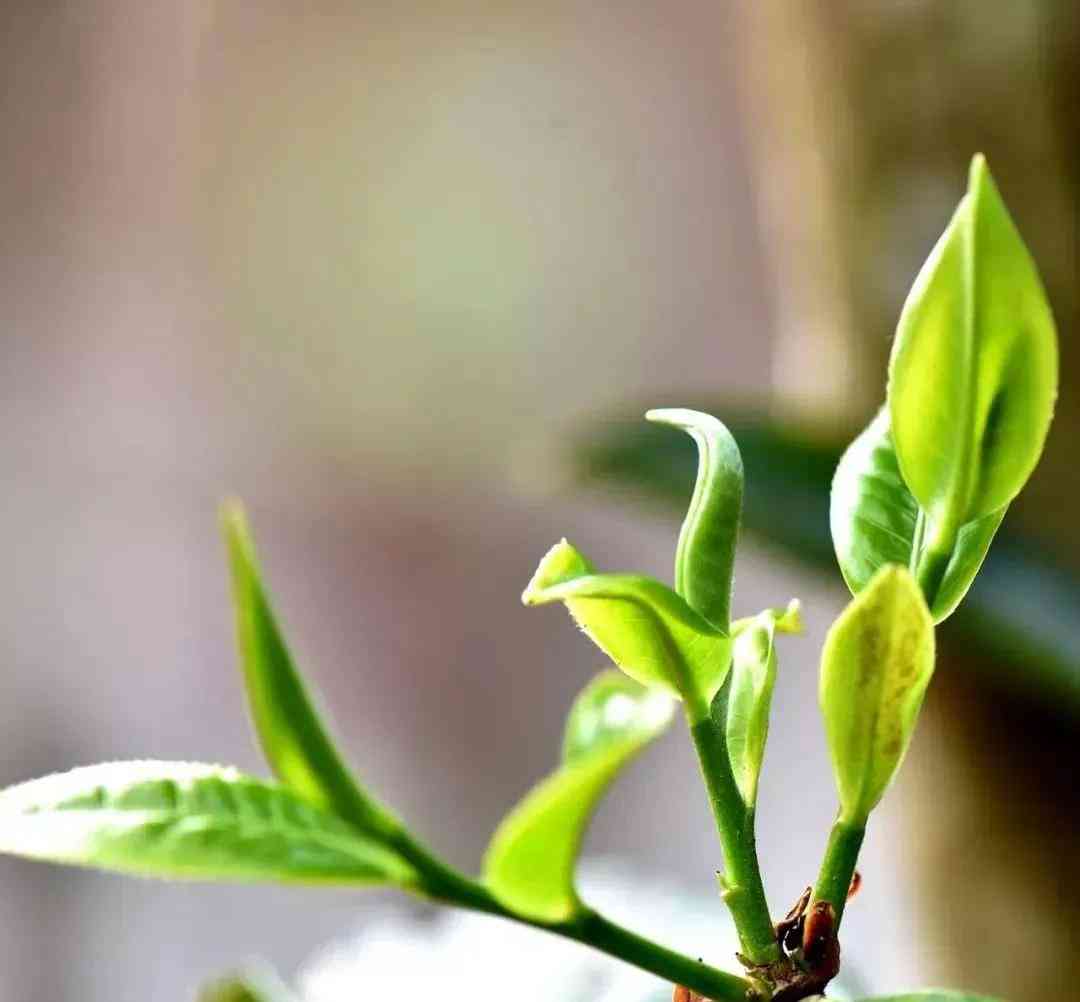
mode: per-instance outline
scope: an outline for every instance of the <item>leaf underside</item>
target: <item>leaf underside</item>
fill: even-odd
[[[583,836],[598,802],[621,769],[668,725],[673,713],[673,701],[662,693],[642,686],[618,672],[610,670],[600,673],[577,697],[566,723],[561,766],[535,787],[504,819],[491,840],[484,860],[484,881],[495,897],[514,912],[537,921],[553,923],[568,920],[580,909],[574,885],[574,872]]]
[[[357,832],[348,823],[313,806],[286,789],[222,767],[189,763],[138,761],[90,766],[24,783],[0,792],[0,851],[30,858],[169,879],[411,885],[416,880],[412,868],[394,853]]]
[[[889,409],[883,408],[865,430],[855,439],[838,464],[832,486],[830,506],[830,526],[838,564],[852,594],[858,594],[881,568],[888,564],[911,565],[920,506],[903,481],[890,431]],[[961,527],[943,576],[930,604],[935,623],[940,623],[954,611],[972,584],[1006,511],[1006,506]]]

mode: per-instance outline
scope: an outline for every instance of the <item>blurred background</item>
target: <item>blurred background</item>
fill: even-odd
[[[835,802],[814,696],[820,639],[848,596],[828,552],[827,486],[835,456],[880,402],[890,337],[906,289],[963,190],[970,154],[983,150],[1046,278],[1062,339],[1061,401],[1046,453],[963,614],[942,631],[942,662],[908,767],[874,820],[861,867],[865,886],[845,921],[845,947],[870,990],[949,982],[1022,1001],[1072,997],[1080,979],[1076,751],[1080,706],[1080,529],[1076,528],[1080,205],[1080,8],[1070,0],[986,6],[976,0],[740,0],[733,2],[376,3],[49,0],[4,3],[1,14],[0,451],[4,472],[0,591],[0,782],[115,757],[216,759],[262,770],[243,711],[215,508],[229,492],[247,500],[282,617],[363,778],[454,862],[473,869],[500,814],[554,763],[563,712],[597,660],[562,612],[524,610],[517,599],[544,549],[565,533],[603,566],[667,576],[694,463],[683,442],[638,427],[645,406],[702,404],[739,429],[751,480],[735,602],[740,613],[802,597],[808,634],[784,640],[758,830],[774,911],[783,913],[814,874]],[[204,979],[251,957],[267,958],[290,980],[311,952],[350,929],[380,928],[388,896],[267,888],[176,887],[54,868],[0,858],[0,1000],[189,999]],[[590,834],[589,849],[708,895],[719,855],[686,738],[673,732],[621,781]]]

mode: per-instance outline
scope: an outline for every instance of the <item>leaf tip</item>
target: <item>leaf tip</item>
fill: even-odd
[[[545,554],[522,594],[522,601],[527,607],[542,604],[550,600],[547,592],[555,586],[566,581],[592,572],[592,567],[584,556],[564,537]]]

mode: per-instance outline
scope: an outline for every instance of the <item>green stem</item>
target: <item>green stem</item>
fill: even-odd
[[[689,724],[719,835],[724,865],[723,878],[724,898],[735,923],[744,955],[755,964],[769,964],[781,958],[766,898],[757,856],[754,811],[744,804],[731,768],[724,731],[709,716]]]
[[[865,823],[853,824],[838,820],[832,827],[813,896],[815,901],[825,900],[831,904],[835,912],[835,928],[838,930],[855,870],[859,853],[865,834]]]
[[[505,908],[480,884],[453,870],[404,832],[395,838],[394,847],[415,866],[423,879],[418,892],[434,900],[504,918],[537,928],[592,947],[656,975],[666,981],[683,986],[718,1002],[745,1002],[750,985],[744,979],[668,949],[622,927],[584,906],[573,918],[565,922],[550,924],[532,921]]]

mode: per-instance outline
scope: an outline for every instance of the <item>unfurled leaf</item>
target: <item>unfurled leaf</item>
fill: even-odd
[[[200,991],[197,1002],[297,1002],[296,998],[282,982],[271,972],[263,970],[232,975],[214,981]]]
[[[679,536],[675,565],[675,590],[694,609],[710,622],[726,631],[729,623],[733,567],[741,513],[743,490],[743,464],[736,442],[722,422],[708,414],[686,409],[658,409],[649,411],[646,416],[649,421],[682,429],[694,439],[698,449],[698,474],[692,498]]]
[[[892,563],[910,567],[919,519],[919,504],[907,487],[900,472],[890,432],[888,408],[883,408],[845,453],[836,470],[831,493],[830,525],[839,566],[852,593],[857,595],[883,566]],[[954,611],[973,582],[1006,511],[1004,507],[961,526],[930,606],[934,621],[940,623]]]
[[[401,830],[400,823],[357,784],[334,745],[296,667],[275,616],[261,579],[253,543],[242,508],[233,503],[224,508],[222,518],[231,566],[238,644],[252,717],[264,753],[275,774],[288,787],[313,804],[337,814],[363,830],[388,836]]]
[[[820,701],[841,804],[840,822],[860,827],[889,785],[905,755],[934,666],[934,634],[931,616],[919,587],[905,568],[888,564],[849,604],[829,630],[823,649],[820,684]]]
[[[731,675],[728,685],[722,690],[725,740],[733,775],[744,803],[750,809],[754,808],[768,731],[769,714],[777,667],[774,639],[777,619],[765,612],[751,625],[742,630],[734,640]]]
[[[113,763],[81,768],[14,786],[0,793],[0,852],[37,859],[171,879],[361,884],[392,883],[404,886],[415,883],[415,873],[406,862],[338,817],[318,809],[285,788],[269,784],[227,768],[189,763],[141,761]]]
[[[1019,492],[1039,460],[1052,415],[1058,380],[1057,341],[1052,315],[1034,264],[980,156],[972,162],[968,190],[949,225],[917,277],[901,314],[890,362],[888,395],[893,437],[902,478],[926,515],[917,575],[932,599],[962,526],[1002,510]]]
[[[528,606],[560,601],[564,603],[580,627],[627,675],[645,685],[660,688],[685,701],[691,720],[707,718],[709,705],[722,684],[729,668],[731,644],[728,634],[707,621],[672,590],[649,578],[627,574],[599,574],[565,539],[548,551],[522,596]]]
[[[583,836],[596,805],[621,768],[666,727],[673,713],[673,701],[662,693],[647,688],[612,670],[598,675],[577,698],[567,719],[561,767],[535,787],[498,827],[486,853],[483,878],[494,896],[513,912],[541,922],[560,922],[572,918],[580,906],[574,883],[574,871]]]

